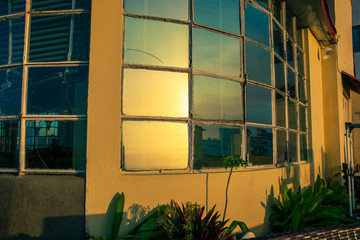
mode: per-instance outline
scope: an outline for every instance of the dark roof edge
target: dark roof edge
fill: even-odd
[[[324,16],[328,29],[333,41],[333,43],[336,43],[337,41],[336,36],[337,32],[335,26],[331,17],[329,9],[327,0],[321,0],[322,8],[324,15]]]

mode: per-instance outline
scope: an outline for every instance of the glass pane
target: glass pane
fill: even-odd
[[[16,19],[4,21],[0,21],[0,65],[4,65],[18,63],[23,63],[24,35],[24,18],[20,18]]]
[[[125,12],[130,13],[142,15],[154,16],[166,18],[170,18],[184,20],[188,20],[188,0],[125,0],[124,6]]]
[[[86,121],[52,121],[49,120],[45,121],[26,121],[26,153],[25,164],[26,168],[45,169],[65,169],[84,170],[86,163]]]
[[[287,158],[287,140],[286,131],[278,130],[277,133],[277,163],[281,164],[285,162]]]
[[[268,0],[253,0],[261,6],[267,9],[268,9]]]
[[[198,28],[193,28],[193,69],[222,74],[240,77],[240,39],[223,35],[218,33],[213,32]]]
[[[188,41],[189,35],[189,30],[187,25],[176,24],[167,22],[149,20],[126,17],[125,22],[124,58],[126,62],[155,65],[181,67],[187,68],[189,65],[189,45]]]
[[[271,85],[271,65],[270,52],[267,50],[261,47],[247,41],[246,41],[245,45],[246,49],[246,73],[248,74],[248,78],[255,81],[266,84]],[[258,70],[261,69],[261,71]]]
[[[306,103],[306,98],[305,85],[305,81],[302,77],[298,76],[299,86],[299,99],[302,103]]]
[[[283,92],[285,92],[285,75],[284,64],[280,59],[275,56],[274,55],[275,63],[275,87]]]
[[[298,70],[299,74],[302,74],[300,75],[305,76],[304,61],[304,53],[299,49],[298,48],[297,55]]]
[[[21,100],[22,78],[22,68],[11,68],[13,69],[0,70],[0,116],[9,116],[11,115],[20,116],[21,108]]]
[[[66,115],[85,114],[87,113],[87,100],[88,78],[88,66],[82,66],[80,67],[43,67],[29,68],[29,72],[27,106],[27,110],[28,114],[62,114]]]
[[[200,24],[208,26],[217,29],[237,34],[240,34],[240,19],[239,14],[240,10],[239,5],[239,0],[224,0],[220,1],[216,0],[209,0],[205,1],[199,0],[194,0],[194,21]]]
[[[295,74],[288,66],[287,71],[287,78],[288,90],[290,97],[294,98],[295,100],[296,96],[296,85],[295,87],[296,82],[295,78]]]
[[[245,36],[262,44],[266,46],[269,46],[269,16],[263,12],[257,9],[250,4],[246,4],[245,17]]]
[[[286,29],[288,33],[292,36],[294,36],[293,25],[293,20],[292,18],[294,15],[290,10],[289,8],[286,8]]]
[[[220,125],[195,125],[194,140],[194,169],[207,168],[224,168],[223,158],[227,156],[241,156],[242,131],[240,127],[235,127]]]
[[[188,117],[188,73],[157,71],[138,69],[124,69],[123,96],[123,113],[130,115],[156,116],[179,117]]]
[[[307,139],[307,135],[302,135],[301,133],[300,138],[300,155],[301,159],[299,160],[308,161],[308,154]]]
[[[188,165],[188,128],[186,123],[172,122],[148,121],[124,121],[122,127],[122,153],[125,170],[147,170],[170,169],[185,169]]]
[[[298,44],[302,49],[303,47],[303,43],[302,39],[303,35],[303,30],[300,28],[302,28],[301,26],[297,26],[298,30],[297,28],[296,35],[296,40]],[[297,23],[299,25],[298,23],[300,22],[298,20]]]
[[[272,129],[268,128],[252,127],[247,127],[247,144],[250,161],[253,165],[273,164],[273,134]]]
[[[286,112],[285,101],[285,97],[280,94],[276,93],[276,118],[277,126],[287,127],[286,126]]]
[[[1,121],[0,124],[0,168],[17,168],[18,166],[19,147],[20,131],[20,122],[18,121]]]
[[[90,14],[78,14],[76,15],[54,16],[36,16],[31,18],[31,25],[29,61],[41,62],[72,61],[83,61],[88,60],[89,54],[90,28]],[[71,28],[73,22],[74,26],[74,29]]]
[[[226,120],[243,121],[243,115],[242,86],[240,82],[222,79],[196,75],[194,76],[193,93],[193,97],[194,101],[193,106],[193,114],[194,118],[217,120]]]
[[[274,49],[277,54],[279,54],[284,60],[284,33],[280,26],[274,21],[273,22],[273,29],[274,45]]]
[[[250,122],[266,124],[272,124],[272,111],[271,90],[269,89],[250,84],[247,84],[246,89],[246,121]]]
[[[91,7],[91,1],[89,0],[75,0],[77,1],[71,0],[32,0],[32,9],[35,11],[57,10],[78,9],[90,9]]]
[[[302,106],[299,106],[300,123],[300,131],[306,132],[307,128],[306,130],[306,108]]]
[[[297,162],[297,144],[298,140],[297,137],[297,133],[289,132],[289,159],[290,157],[289,162]]]
[[[273,14],[276,19],[281,23],[282,21],[281,22],[282,10],[282,4],[280,4],[284,1],[282,0],[274,0],[272,1],[273,5],[272,7],[273,9]]]
[[[8,15],[23,12],[25,12],[25,5],[26,1],[24,0],[10,0],[12,1],[7,0],[4,0],[0,1],[0,15]]]
[[[289,38],[287,41],[287,60],[288,64],[294,68],[295,68],[294,57],[294,53],[293,44],[291,40]]]
[[[298,129],[297,124],[297,112],[296,103],[295,103],[290,100],[288,100],[288,116],[289,124],[289,128],[297,130]]]

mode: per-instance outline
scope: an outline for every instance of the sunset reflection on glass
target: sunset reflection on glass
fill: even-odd
[[[188,117],[188,74],[186,73],[171,72],[135,69],[124,69],[123,96],[123,113],[130,115],[156,116],[179,117]]]
[[[173,169],[186,169],[188,165],[188,128],[186,123],[157,121],[124,121],[122,127],[122,153],[126,170],[146,170]]]

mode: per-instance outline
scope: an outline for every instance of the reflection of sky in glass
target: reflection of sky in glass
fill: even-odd
[[[188,165],[188,128],[186,123],[151,121],[123,121],[122,130],[123,138],[122,147],[122,153],[126,170],[179,169],[185,169]]]
[[[59,10],[72,9],[72,5],[74,1],[75,3],[75,9],[87,9],[91,8],[91,0],[75,0],[77,1],[69,0],[60,0],[62,1],[56,0],[32,0],[32,9],[36,11],[56,10]]]
[[[288,92],[289,90],[290,97],[295,98],[296,98],[296,93],[295,80],[296,82],[295,78],[295,74],[288,66],[287,71],[287,76]]]
[[[301,160],[303,160],[308,161],[307,140],[307,136],[305,135],[300,134],[300,154]]]
[[[250,155],[250,162],[254,165],[272,164],[273,162],[273,133],[271,128],[252,127],[248,126],[247,129],[248,152]]]
[[[240,34],[239,1],[237,0],[221,0],[223,1],[215,0],[209,0],[205,1],[201,0],[194,0],[194,21],[200,24],[204,25],[221,30],[234,33],[236,34]]]
[[[289,124],[289,128],[297,130],[297,114],[296,103],[290,100],[288,100],[288,116]]]
[[[280,94],[276,93],[276,122],[277,126],[280,126],[285,127],[286,125],[286,118],[285,101],[285,97],[284,97]]]
[[[289,148],[290,154],[289,152],[290,158],[290,162],[296,162],[297,160],[297,134],[292,132],[289,132]]]
[[[20,137],[20,122],[18,121],[1,121],[0,124],[0,168],[17,168],[18,166],[19,141]]]
[[[193,97],[194,101],[193,106],[193,116],[196,118],[218,120],[232,120],[241,121],[243,120],[242,101],[242,88],[241,83],[234,81],[222,79],[196,75],[194,77],[193,92],[194,90]]]
[[[306,108],[305,108],[301,106],[299,106],[300,123],[300,131],[306,132]]]
[[[171,72],[134,69],[124,69],[123,96],[123,110],[124,114],[133,115],[156,116],[179,117],[188,117],[188,74],[186,73]]]
[[[271,83],[271,69],[270,52],[265,49],[247,41],[245,42],[246,52],[246,72],[248,75],[249,79],[255,81],[263,83],[270,85]]]
[[[278,163],[284,163],[284,162],[287,158],[286,154],[287,152],[286,135],[286,131],[278,130],[277,133],[277,153]]]
[[[251,122],[265,124],[272,124],[272,113],[271,94],[271,90],[251,84],[247,84],[246,91],[246,121]]]
[[[124,8],[125,12],[130,13],[142,15],[154,16],[166,18],[170,18],[182,20],[188,20],[188,0],[125,0]]]
[[[256,2],[261,6],[267,9],[268,7],[268,0],[253,0]]]
[[[285,92],[285,80],[284,67],[284,63],[279,59],[275,56],[274,55],[275,63],[275,87],[283,92]]]
[[[125,17],[125,24],[124,59],[127,62],[134,63],[156,65],[167,66],[182,67],[187,68],[189,65],[188,61],[189,55],[189,49],[188,42],[189,30],[187,25],[178,24],[166,22]]]
[[[276,53],[278,53],[284,60],[284,35],[283,31],[274,20],[273,23],[273,31],[274,45],[274,49]]]
[[[245,36],[262,44],[266,46],[269,46],[269,16],[263,12],[257,9],[250,4],[246,4],[245,17]]]
[[[236,38],[227,36],[202,29],[198,28],[193,28],[193,69],[222,74],[240,77],[240,40]]]
[[[0,70],[0,116],[5,116],[13,115],[20,116],[21,100],[22,78],[22,68],[12,68],[14,69]]]

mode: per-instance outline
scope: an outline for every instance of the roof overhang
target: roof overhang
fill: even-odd
[[[342,79],[342,83],[345,91],[346,90],[351,89],[353,91],[359,94],[360,94],[360,79],[350,74],[343,71],[341,73]]]

